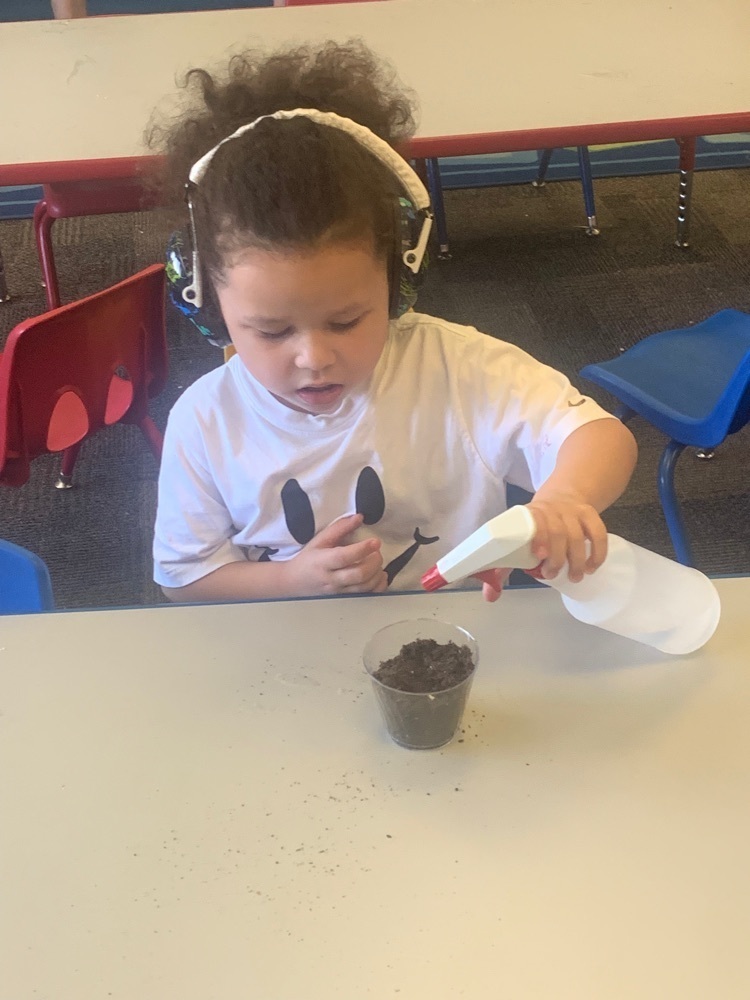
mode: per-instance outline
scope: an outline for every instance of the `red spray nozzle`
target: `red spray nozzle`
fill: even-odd
[[[437,565],[435,565],[422,576],[421,581],[422,587],[427,591],[434,591],[439,589],[447,584],[447,581],[439,572]]]

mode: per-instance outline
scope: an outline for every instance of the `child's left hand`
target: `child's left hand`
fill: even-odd
[[[607,553],[607,531],[597,510],[574,493],[549,493],[541,497],[537,496],[527,505],[534,517],[537,529],[532,545],[534,554],[540,559],[541,575],[546,579],[553,579],[567,562],[569,579],[573,582],[580,582],[585,574],[593,573],[603,562]],[[590,542],[590,550],[587,558],[586,541]]]

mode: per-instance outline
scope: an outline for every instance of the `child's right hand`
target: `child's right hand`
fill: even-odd
[[[315,596],[348,593],[379,593],[385,591],[388,585],[381,554],[381,543],[375,537],[347,544],[344,540],[364,522],[361,514],[354,514],[349,517],[339,518],[323,529],[295,556],[284,564],[289,574],[289,593],[294,596]]]

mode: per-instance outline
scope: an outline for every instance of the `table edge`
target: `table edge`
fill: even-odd
[[[746,111],[698,116],[561,126],[475,134],[414,137],[401,148],[404,155],[414,158],[465,156],[583,145],[593,145],[687,138],[750,131],[750,110]],[[142,176],[158,167],[161,157],[145,154],[141,156],[0,164],[0,186],[93,180],[115,180]]]

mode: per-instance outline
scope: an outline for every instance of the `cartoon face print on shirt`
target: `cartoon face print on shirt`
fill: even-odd
[[[307,544],[316,534],[315,517],[309,497],[296,479],[289,479],[282,488],[281,497],[285,520],[290,534],[301,545]],[[365,526],[377,524],[384,516],[386,504],[384,490],[377,472],[368,465],[359,473],[355,491],[355,511],[363,516]],[[389,586],[400,571],[407,565],[421,546],[438,542],[439,536],[423,536],[417,527],[414,532],[414,543],[384,566]],[[259,561],[266,561],[279,550],[265,548]]]

